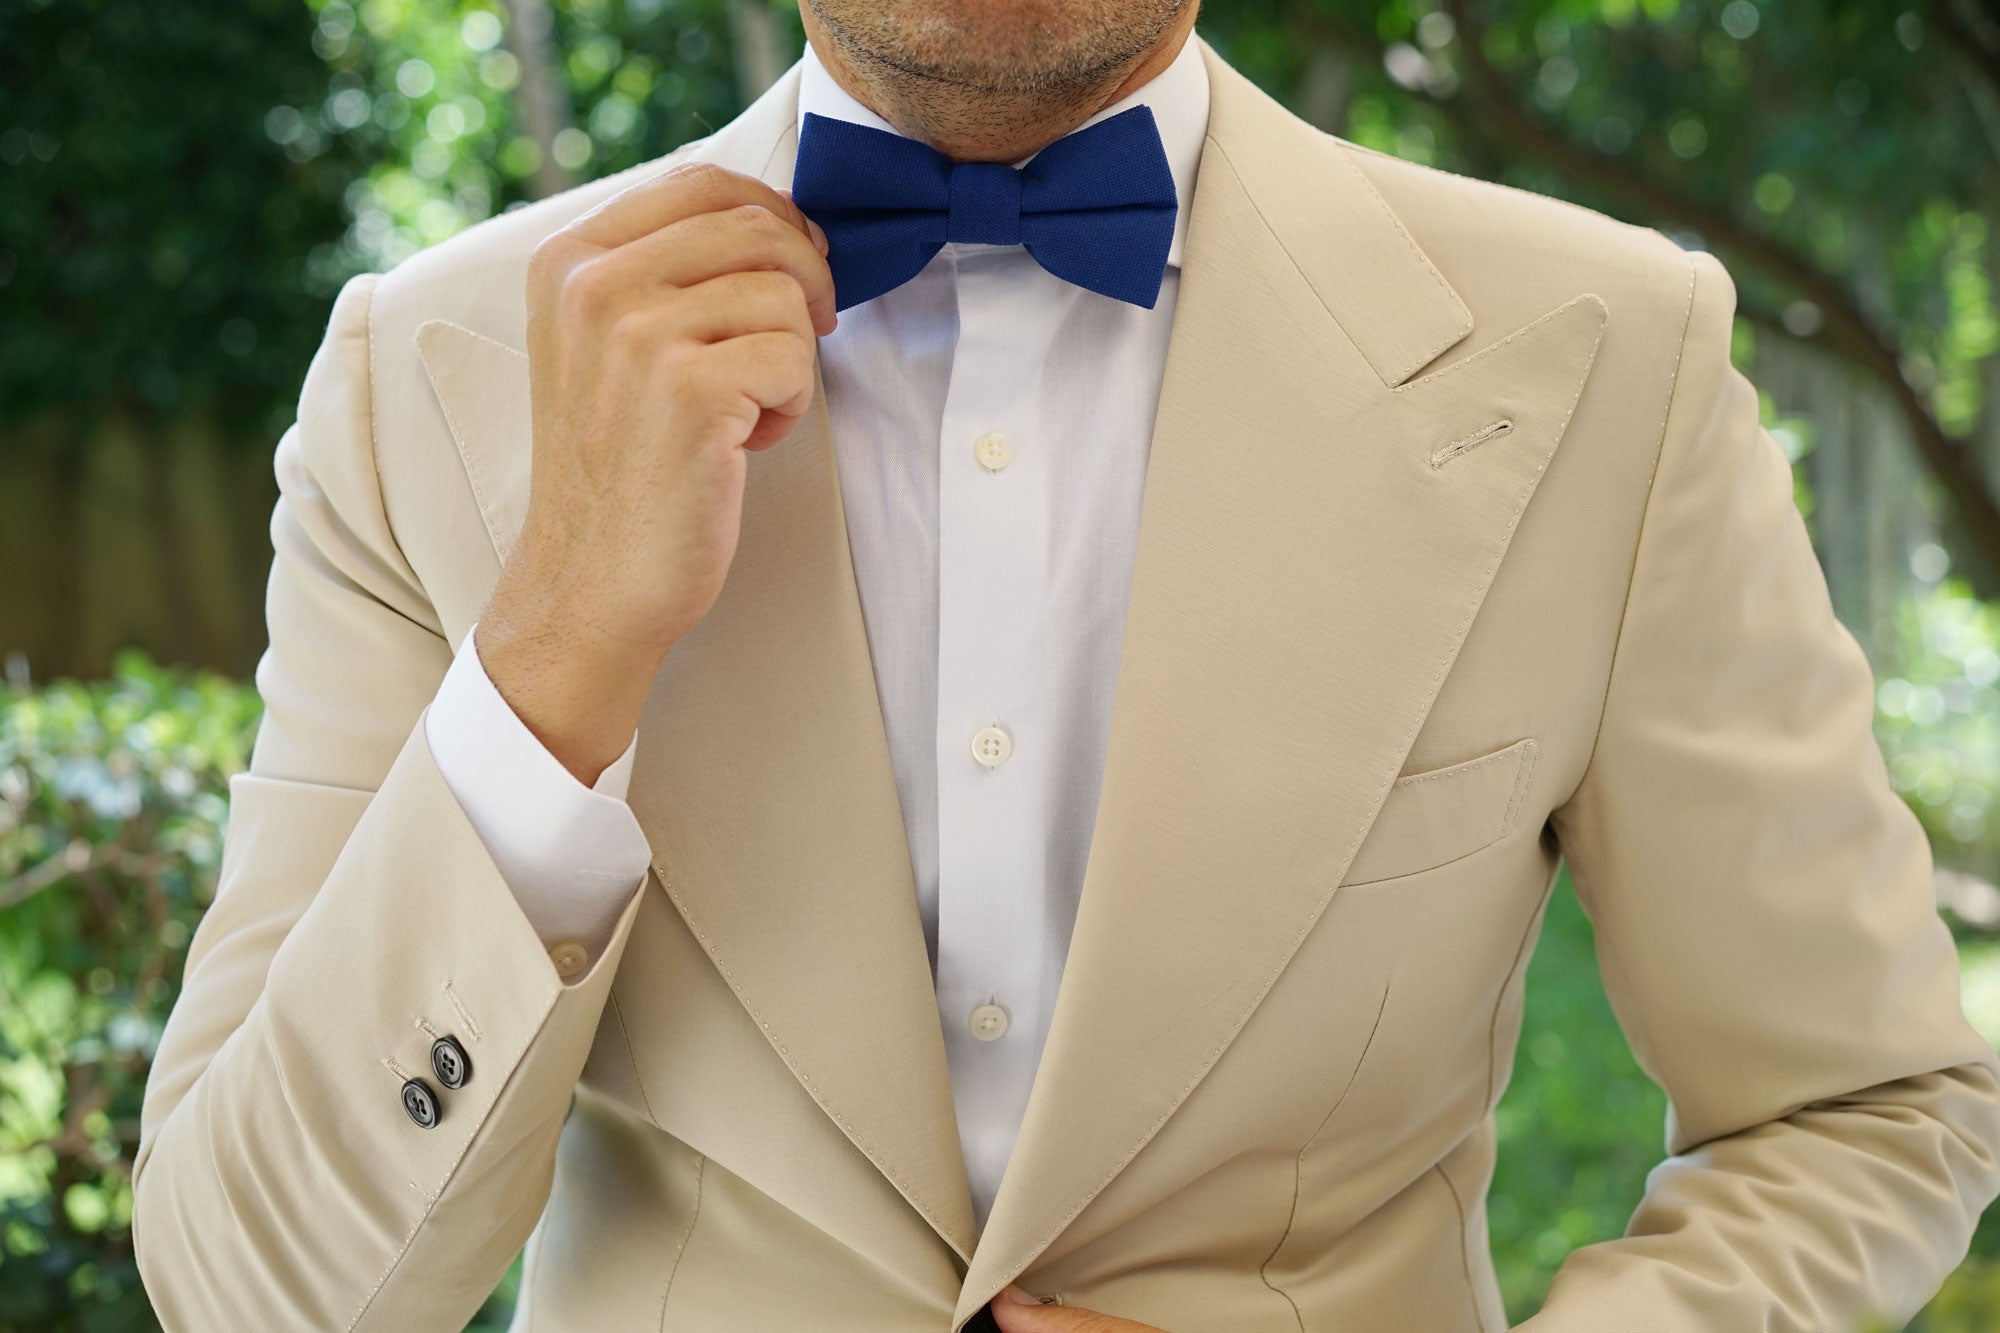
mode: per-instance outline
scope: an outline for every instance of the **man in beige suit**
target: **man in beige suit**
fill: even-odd
[[[1734,289],[1713,258],[1581,209],[1367,152],[1293,118],[1192,34],[1193,3],[815,0],[809,57],[723,130],[660,161],[500,218],[342,293],[279,454],[264,726],[234,798],[223,873],[148,1086],[135,1180],[137,1256],[169,1330],[455,1330],[528,1242],[517,1330],[1458,1331],[1505,1328],[1482,1212],[1533,939],[1561,861],[1594,920],[1605,986],[1639,1061],[1671,1096],[1666,1151],[1624,1236],[1572,1254],[1528,1330],[1835,1331],[1909,1316],[1959,1259],[2000,1178],[2000,1061],[1961,1016],[1953,942],[1932,908],[1930,851],[1874,747],[1869,667],[1832,613],[1779,450],[1728,357]],[[791,199],[809,109],[929,141],[954,192],[1127,105],[1148,107],[1178,213],[1150,302],[1065,283],[1014,244],[961,232],[896,292],[844,303],[841,238]],[[910,774],[981,663],[1058,606],[1055,582],[985,569],[961,543],[1051,475],[1048,506],[1105,498],[1085,527],[1118,552],[1117,495],[1130,501],[1129,579],[1077,620],[1122,655],[1077,650],[1073,716],[1104,718],[1101,753],[1058,751],[1092,726],[951,731],[921,789]],[[1052,750],[1051,782],[1102,769],[1096,802],[1043,801],[1029,860],[1088,833],[1088,870],[1068,911],[1015,924],[1065,884],[1061,865],[969,891],[959,801],[1018,793]],[[1061,987],[1043,1022],[1029,992],[946,999],[980,945],[999,961],[1057,946]],[[957,404],[1026,357],[1048,390],[1011,396],[1052,438],[958,433]],[[534,896],[523,857],[573,868],[618,843],[632,819],[646,872]],[[520,848],[544,801],[492,818],[491,794],[534,784],[608,821]],[[871,504],[900,492],[866,467],[939,456],[896,546]],[[893,340],[940,290],[959,345],[928,362]],[[890,580],[913,567],[943,605],[900,619]],[[514,727],[544,768],[467,759]],[[903,409],[928,411],[931,436],[867,426]],[[938,678],[913,694],[891,665],[928,655]],[[991,560],[1042,555],[1003,532]],[[979,312],[1035,291],[1002,325]]]

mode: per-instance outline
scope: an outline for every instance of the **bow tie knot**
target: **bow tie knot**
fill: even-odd
[[[928,145],[897,134],[808,112],[802,120],[792,199],[827,235],[838,310],[872,299],[914,277],[947,242],[1023,246],[1044,269],[1076,285],[1150,309],[1157,302],[1180,202],[1150,108],[1140,105],[1056,140],[1018,169],[1001,162],[954,162]]]
[[[949,172],[949,204],[945,238],[949,242],[1013,245],[1022,243],[1021,208],[1023,189],[1022,173],[1007,164],[986,162],[954,163]]]

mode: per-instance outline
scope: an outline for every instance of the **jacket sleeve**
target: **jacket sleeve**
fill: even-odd
[[[1962,1015],[1955,944],[1934,907],[1931,852],[1918,820],[1893,790],[1872,732],[1874,683],[1862,649],[1834,616],[1781,448],[1760,425],[1756,391],[1728,360],[1735,288],[1717,260],[1695,253],[1692,306],[1593,755],[1577,791],[1552,817],[1581,900],[1595,927],[1600,970],[1614,1011],[1643,1069],[1669,1096],[1666,1149],[1622,1238],[1578,1249],[1561,1267],[1531,1333],[1599,1333],[1605,1329],[1835,1333],[1904,1323],[1962,1258],[1979,1215],[2000,1189],[2000,1061]]]
[[[422,716],[452,657],[432,609],[385,519],[374,455],[368,316],[374,279],[362,277],[343,290],[302,392],[298,420],[277,446],[268,650],[256,673],[266,710],[249,771],[235,779],[217,898],[191,942],[181,995],[163,1032],[146,1092],[134,1172],[134,1243],[143,1281],[168,1333],[217,1330],[443,1330],[464,1327],[537,1222],[551,1183],[555,1145],[641,894],[631,895],[604,950],[564,978],[438,772],[425,741]],[[430,1051],[437,1037],[454,1036],[470,1058],[470,1077],[452,1090],[432,1071]],[[406,1078],[428,1082],[442,1114],[421,1128],[402,1105]]]

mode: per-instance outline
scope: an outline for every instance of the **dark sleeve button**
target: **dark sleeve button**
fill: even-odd
[[[431,1066],[439,1081],[448,1089],[460,1089],[469,1079],[471,1072],[471,1063],[467,1053],[455,1037],[447,1035],[435,1040],[430,1051]]]
[[[434,1127],[440,1118],[440,1108],[433,1091],[422,1079],[412,1078],[402,1085],[401,1093],[403,1105],[411,1120],[420,1127],[426,1129]]]

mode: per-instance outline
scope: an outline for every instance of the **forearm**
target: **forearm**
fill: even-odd
[[[1623,1237],[1583,1248],[1564,1261],[1541,1312],[1519,1327],[1526,1333],[1596,1333],[1615,1326],[1706,1333],[1752,1328],[1774,1333],[1852,1333],[1899,1328],[1923,1305],[1966,1251],[1974,1223],[2000,1177],[1990,1146],[2000,1134],[2000,1080],[1992,1063],[1978,1063],[1907,1078],[1815,1105],[1672,1156],[1657,1167]]]

